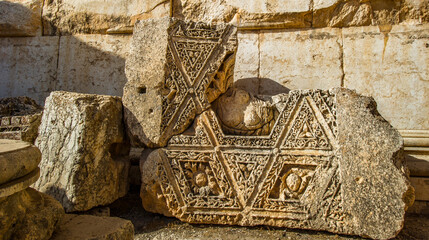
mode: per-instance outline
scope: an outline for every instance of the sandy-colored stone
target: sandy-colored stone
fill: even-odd
[[[26,96],[32,98],[40,105],[44,105],[45,99],[54,88],[56,83],[59,37],[34,37],[32,38],[0,38],[0,97],[11,97]]]
[[[28,97],[16,97],[14,98],[0,98],[0,138],[5,139],[22,140],[33,144],[38,134],[38,128],[40,124],[43,108],[39,105],[32,99]]]
[[[115,217],[101,217],[86,215],[66,214],[59,224],[59,228],[54,233],[51,240],[108,240],[132,240],[134,235],[134,227],[131,221]]]
[[[43,4],[43,0],[2,0],[0,3],[0,37],[6,37],[29,36],[41,36],[42,32],[41,9]]]
[[[429,7],[428,1],[424,0],[391,1],[375,0],[364,1],[354,0],[348,0],[344,1],[334,0],[297,1],[293,0],[284,1],[272,0],[254,0],[250,1],[228,0],[219,0],[215,1],[207,0],[202,1],[198,0],[173,0],[173,16],[190,20],[201,20],[209,22],[234,22],[242,29],[265,29],[288,28],[292,29],[301,28],[339,27],[360,26],[387,24],[416,24],[427,23],[429,19],[428,11]]]
[[[418,26],[400,26],[360,27],[343,29],[344,45],[344,87],[356,89],[359,93],[374,97],[378,104],[380,113],[395,127],[399,129],[406,129],[425,130],[429,129],[429,47],[428,43],[429,37],[429,24]]]
[[[421,201],[429,201],[429,177],[411,177],[410,180],[412,185],[415,189],[415,199]]]
[[[170,9],[169,5],[169,1],[163,0],[158,0],[154,1],[150,0],[107,0],[46,0],[43,8],[44,30],[44,35],[66,35],[80,33],[105,33],[109,29],[127,26],[132,26],[136,20],[140,19],[155,18],[169,16]]]
[[[140,21],[135,26],[129,57],[126,62],[126,68],[127,82],[124,88],[123,102],[128,133],[134,146],[142,146],[155,147],[164,146],[170,137],[184,131],[192,122],[196,114],[208,108],[212,102],[233,83],[233,69],[235,61],[236,41],[236,28],[226,24],[213,25],[200,22],[196,23],[178,20],[173,18],[162,18],[164,19]]]
[[[75,36],[63,36],[60,40],[58,73],[56,90],[95,94],[122,96],[122,91],[126,81],[125,72],[125,61],[129,48],[131,36],[93,35],[79,35]]]
[[[254,32],[249,31],[247,32],[238,32],[237,36],[238,42],[238,46],[236,56],[236,62],[234,70],[234,86],[247,91],[253,94],[258,94],[259,88],[254,86],[259,86],[259,65],[260,61],[259,44],[259,32]]]
[[[61,202],[67,212],[74,211],[84,211],[96,206],[108,204],[125,195],[127,191],[129,161],[122,157],[128,153],[129,148],[124,141],[124,131],[122,121],[122,105],[119,97],[62,92],[52,92],[47,99],[41,125],[36,143],[42,153],[42,159],[40,163],[41,177],[33,186],[38,190],[49,194]]]
[[[29,188],[4,198],[0,198],[0,240],[16,239],[29,240],[44,240],[50,238],[59,221],[64,216],[64,211],[60,203],[50,196],[39,192],[31,188]]]
[[[310,89],[314,88],[327,89],[334,87],[340,87],[343,75],[342,64],[342,49],[341,30],[325,28],[326,29],[298,31],[261,31],[259,45],[260,56],[259,77],[264,80],[260,82],[259,90],[259,94],[276,94],[282,91],[284,92],[290,89]]]
[[[41,169],[37,168],[36,169],[29,173],[21,177],[2,184],[0,186],[0,198],[6,197],[26,189],[31,185],[36,182],[40,175],[40,170]]]
[[[36,169],[41,159],[41,155],[38,148],[26,142],[14,140],[10,140],[0,139],[0,185],[6,183],[10,181],[24,176]]]
[[[405,211],[414,202],[414,193],[406,174],[407,170],[403,163],[403,142],[401,134],[378,114],[374,100],[346,89],[337,88],[329,90],[296,90],[284,95],[278,103],[279,116],[269,135],[259,136],[226,135],[219,121],[223,119],[210,109],[198,116],[192,129],[185,134],[172,137],[166,148],[157,149],[142,161],[142,186],[141,191],[142,203],[146,210],[176,217],[185,222],[252,226],[261,225],[331,231],[337,233],[358,235],[378,239],[388,239],[396,236],[403,227]]]

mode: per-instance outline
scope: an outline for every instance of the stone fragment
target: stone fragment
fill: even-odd
[[[355,89],[360,93],[374,97],[378,104],[380,113],[396,128],[402,130],[429,130],[429,86],[429,24],[418,26],[396,25],[392,26],[343,28],[344,68],[344,87]]]
[[[44,105],[45,99],[55,87],[57,72],[59,41],[59,37],[34,37],[30,38],[0,38],[0,98],[26,96],[35,100],[37,104]]]
[[[124,133],[122,121],[122,105],[119,97],[63,92],[52,92],[47,99],[38,137],[35,144],[41,149],[42,159],[40,163],[41,175],[39,179],[33,186],[38,190],[49,194],[61,202],[67,212],[74,211],[84,211],[96,206],[108,204],[125,195],[127,191],[129,161],[124,157],[128,152],[129,148],[124,139]]]
[[[7,197],[0,197],[0,240],[14,239],[31,240],[41,240],[50,238],[59,221],[64,215],[64,210],[59,202],[47,194],[41,193],[31,188],[25,189]]]
[[[281,96],[273,97],[273,102],[280,113],[268,136],[247,136],[226,134],[220,123],[220,117],[211,109],[204,112],[196,119],[193,127],[183,134],[172,137],[166,147],[155,150],[141,163],[142,175],[141,198],[146,210],[176,217],[183,221],[194,223],[239,225],[250,226],[261,225],[331,231],[342,234],[350,234],[379,239],[388,239],[396,236],[403,227],[405,210],[414,202],[414,193],[406,174],[407,170],[403,163],[403,141],[399,133],[378,114],[374,100],[343,88],[326,90],[295,90]]]
[[[236,28],[225,24],[215,25],[182,21],[172,18],[164,18],[159,20],[149,20],[136,23],[129,57],[126,62],[126,73],[128,81],[125,86],[123,100],[127,129],[133,145],[155,147],[164,146],[169,138],[184,131],[191,123],[196,115],[209,107],[211,102],[227,89],[232,82],[236,44]]]
[[[43,108],[36,103],[33,99],[26,97],[17,97],[15,98],[0,98],[0,139],[9,139],[22,140],[28,142],[33,143],[37,136],[38,132],[38,128],[40,124]]]
[[[54,0],[45,2],[43,9],[44,31],[44,35],[67,35],[81,33],[87,34],[100,33],[102,34],[107,32],[107,30],[121,27],[132,26],[136,20],[140,19],[155,18],[169,16],[170,10],[170,5],[169,1],[161,0],[143,0],[145,1],[137,0]]]
[[[42,32],[41,13],[41,9],[43,4],[43,0],[7,0],[5,1],[0,1],[0,37],[11,37],[34,36],[41,36]]]
[[[131,221],[115,217],[101,217],[85,215],[66,214],[59,225],[59,228],[54,233],[51,240],[72,240],[76,239],[85,240],[102,240],[106,239],[113,240],[130,240],[134,239],[134,228]]]
[[[39,163],[41,159],[41,155],[38,148],[26,142],[14,140],[10,140],[0,139],[0,187],[3,184],[22,177],[36,170]]]
[[[125,72],[125,61],[128,52],[131,36],[93,35],[62,36],[60,40],[59,58],[56,90],[85,93],[121,96],[126,81]]]

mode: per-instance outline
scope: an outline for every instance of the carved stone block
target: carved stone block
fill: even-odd
[[[202,23],[186,22],[171,18],[163,18],[159,20],[150,20],[138,22],[135,26],[130,54],[126,62],[126,73],[128,81],[125,86],[123,100],[125,115],[125,119],[133,145],[145,145],[151,147],[164,146],[170,137],[186,130],[197,114],[210,107],[210,103],[226,90],[232,82],[232,74],[235,60],[236,42],[236,30],[233,26],[225,24],[211,25]]]
[[[129,160],[123,156],[128,154],[129,146],[126,140],[122,120],[122,105],[119,97],[100,95],[75,93],[55,91],[47,98],[38,137],[35,141],[43,156],[39,165],[41,170],[40,177],[33,187],[54,197],[61,202],[67,212],[74,211],[86,211],[96,206],[109,204],[126,194],[128,190],[128,178]]]
[[[188,132],[171,138],[167,147],[156,150],[146,159],[142,159],[142,182],[141,197],[146,210],[176,217],[183,221],[194,223],[228,224],[249,226],[260,225],[321,230],[344,234],[351,234],[380,239],[392,238],[400,231],[403,225],[405,211],[414,201],[414,193],[403,165],[403,142],[399,133],[377,113],[376,105],[372,98],[363,97],[348,89],[298,90],[284,95],[275,104],[279,112],[274,125],[267,135],[255,136],[227,135],[215,111],[210,109],[202,113]]]

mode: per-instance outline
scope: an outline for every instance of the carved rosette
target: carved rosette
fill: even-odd
[[[335,95],[329,91],[315,90],[291,92],[269,136],[241,136],[225,135],[214,112],[210,109],[202,113],[195,122],[195,135],[180,135],[172,137],[167,147],[162,150],[158,161],[171,176],[167,181],[162,182],[162,194],[169,195],[173,193],[178,205],[169,209],[171,214],[184,221],[195,223],[233,224],[244,225],[268,225],[286,227],[294,227],[301,226],[307,228],[322,229],[332,225],[337,231],[341,231],[344,216],[342,206],[340,173],[338,169],[338,145],[336,137],[336,110]]]

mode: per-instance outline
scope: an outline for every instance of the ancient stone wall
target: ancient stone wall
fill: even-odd
[[[126,78],[124,70],[134,24],[138,20],[171,16],[181,19],[221,23],[228,22],[236,25],[238,32],[238,45],[234,73],[234,85],[255,94],[271,95],[297,89],[343,87],[355,89],[361,94],[373,96],[378,104],[378,110],[395,127],[400,130],[405,142],[405,150],[413,182],[416,187],[417,204],[421,201],[429,201],[427,180],[429,176],[429,93],[429,4],[427,0],[371,0],[367,1],[349,0],[284,1],[270,0],[239,1],[235,0],[158,0],[154,1],[144,0],[95,1],[79,0],[7,0],[0,3],[0,97],[29,96],[42,105],[51,91],[60,90],[122,96]]]

